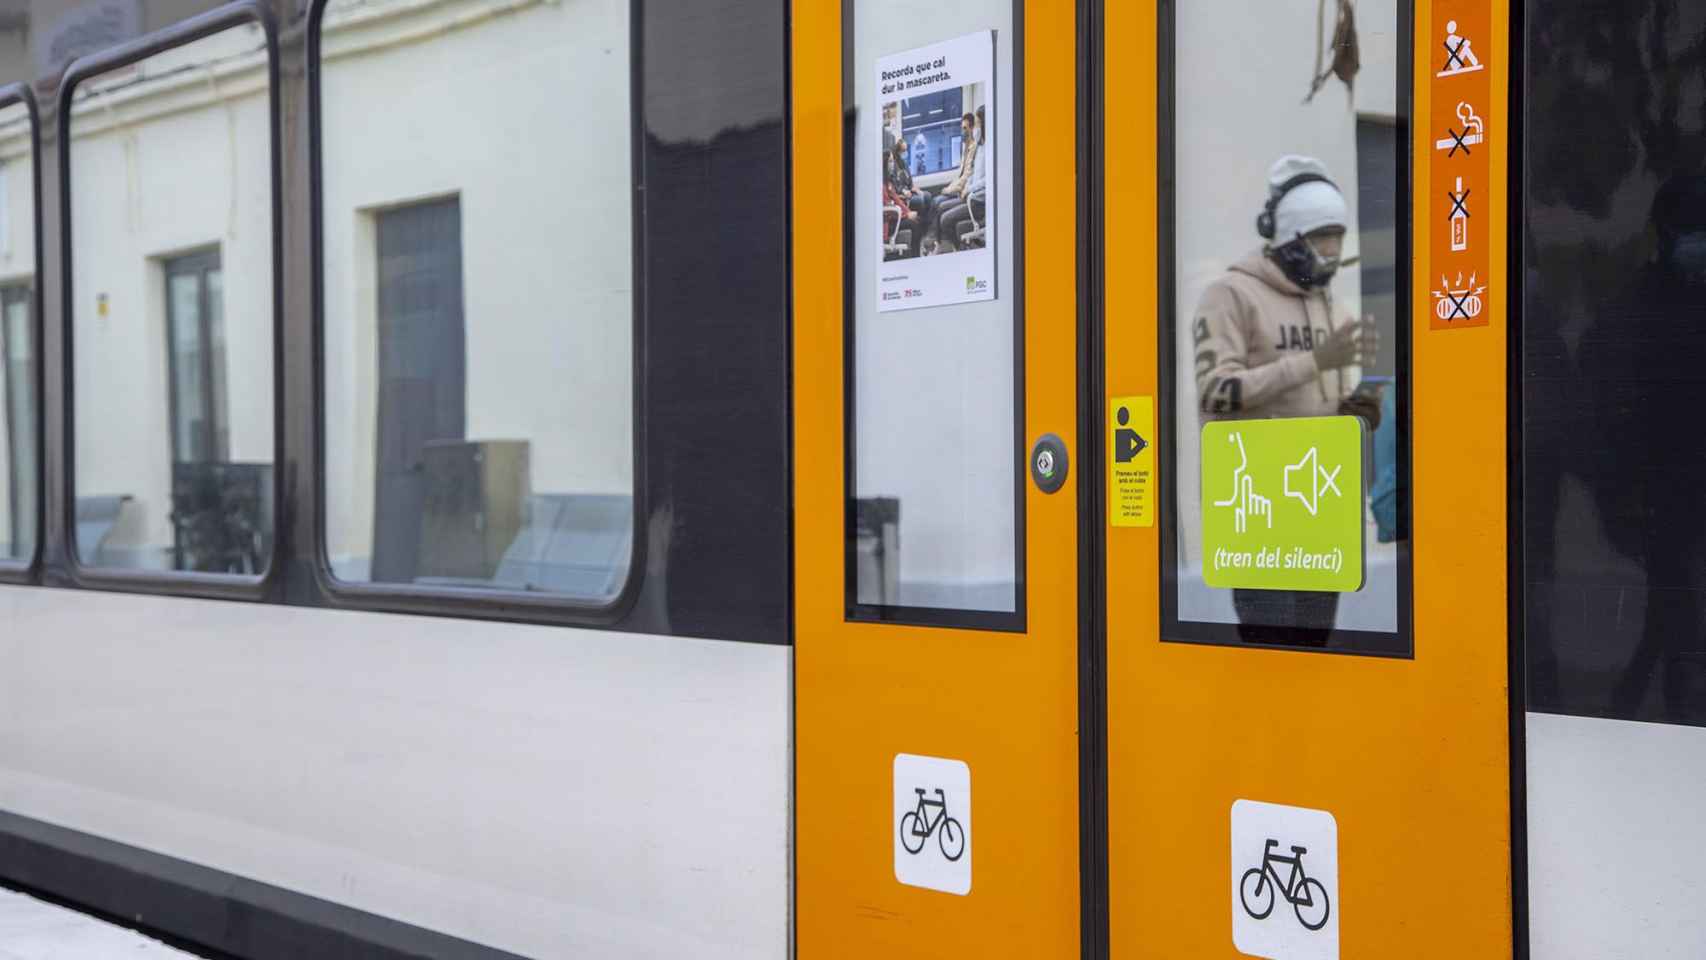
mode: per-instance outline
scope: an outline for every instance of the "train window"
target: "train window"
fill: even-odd
[[[17,101],[0,108],[0,566],[26,565],[35,557],[38,528],[38,448],[39,428],[36,381],[35,255],[37,250],[33,118],[25,102]]]
[[[1163,36],[1163,89],[1173,93],[1161,142],[1173,145],[1163,171],[1162,362],[1163,579],[1163,638],[1176,641],[1307,648],[1401,656],[1410,655],[1410,553],[1408,539],[1408,228],[1409,3],[1387,1],[1343,11],[1336,23],[1284,4],[1249,4],[1232,20],[1201,4],[1168,3]],[[1244,52],[1233,62],[1218,54],[1228,48]]]
[[[851,360],[848,403],[848,610],[850,618],[1015,629],[1024,624],[1022,397],[1017,373],[1022,335],[1014,220],[1020,202],[1012,175],[1019,136],[1015,126],[1016,16],[1013,0],[920,4],[906,0],[856,0],[845,8],[852,45],[844,87],[854,127],[848,148],[848,348]]]
[[[1706,505],[1696,492],[1703,460],[1694,417],[1706,385],[1706,134],[1700,64],[1706,56],[1706,8],[1696,3],[1643,0],[1607,20],[1568,0],[1530,3],[1522,152],[1523,294],[1522,508],[1528,708],[1538,712],[1706,727]],[[1556,770],[1563,749],[1573,771],[1585,747],[1554,735],[1543,743]]]
[[[361,589],[440,593],[537,593],[574,604],[609,605],[627,584],[635,537],[636,117],[631,4],[625,0],[511,4],[499,18],[480,0],[397,7],[381,18],[370,0],[331,0],[319,14],[319,62],[322,193],[325,557],[335,581]]]
[[[133,572],[183,572],[253,579],[268,570],[272,551],[275,430],[275,283],[273,150],[269,46],[261,25],[245,22],[71,81],[67,188],[70,240],[69,323],[73,357],[75,553],[81,566]]]

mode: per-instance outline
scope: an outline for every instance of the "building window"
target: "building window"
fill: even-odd
[[[174,464],[224,461],[229,455],[228,407],[223,307],[223,281],[218,250],[171,259],[164,263],[168,341],[169,383]]]
[[[506,548],[515,535],[519,504],[489,486],[493,471],[503,471],[511,493],[527,461],[512,457],[498,464],[497,451],[518,445],[476,447],[467,440],[466,371],[460,204],[451,198],[377,213],[378,403],[377,413],[373,580],[383,582],[411,582],[423,575],[479,575],[496,547]],[[429,492],[440,494],[430,506],[454,509],[455,502],[475,502],[486,508],[482,521],[466,528],[475,537],[454,537],[443,514],[428,515]]]
[[[0,456],[5,456],[5,526],[0,531],[0,558],[23,561],[33,556],[37,514],[36,491],[37,416],[35,382],[33,292],[27,283],[0,287],[0,374],[3,378],[5,441]]]

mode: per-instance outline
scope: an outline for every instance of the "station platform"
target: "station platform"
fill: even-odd
[[[186,960],[195,956],[125,928],[9,890],[0,889],[0,960],[168,960]]]

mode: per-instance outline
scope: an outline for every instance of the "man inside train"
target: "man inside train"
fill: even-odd
[[[942,215],[950,209],[963,201],[963,195],[971,178],[980,146],[977,137],[976,117],[967,112],[961,119],[961,154],[959,167],[954,179],[933,194],[925,214],[926,232],[924,240],[924,255],[934,253],[939,240],[939,228]]]
[[[1379,336],[1372,316],[1359,321],[1335,302],[1331,283],[1338,269],[1349,220],[1346,200],[1324,163],[1314,158],[1289,154],[1273,162],[1267,177],[1268,198],[1255,223],[1263,245],[1232,265],[1207,287],[1193,316],[1191,331],[1200,416],[1205,420],[1261,419],[1359,414],[1374,428],[1379,418],[1378,399],[1358,393],[1356,367],[1373,358]],[[1312,645],[1323,645],[1336,620],[1339,598],[1337,593],[1234,589],[1233,602],[1244,638],[1273,643],[1273,627],[1292,628],[1284,634]]]
[[[962,232],[966,233],[969,242],[975,245],[977,236],[976,229],[983,221],[985,216],[987,148],[984,123],[985,111],[981,105],[976,111],[975,136],[976,153],[971,175],[967,181],[958,202],[945,205],[939,213],[938,225],[939,243],[951,251],[960,249]]]

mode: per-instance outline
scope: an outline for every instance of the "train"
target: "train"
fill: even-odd
[[[1263,957],[1688,958],[1706,946],[1694,800],[1706,778],[1706,533],[1691,473],[1706,318],[1706,11],[1678,0],[841,0],[0,0],[0,882],[216,957],[547,958]]]

